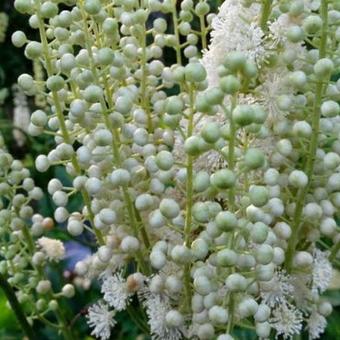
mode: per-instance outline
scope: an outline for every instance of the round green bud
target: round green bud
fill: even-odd
[[[97,60],[99,64],[104,65],[109,65],[112,63],[114,54],[112,49],[107,47],[105,48],[103,48],[99,49],[97,56]]]
[[[272,261],[273,257],[273,249],[270,245],[266,244],[261,244],[256,250],[255,257],[257,262],[263,265],[269,264]]]
[[[260,207],[264,205],[268,202],[269,197],[269,193],[266,187],[254,185],[253,187],[252,185],[249,191],[249,196],[251,203],[257,207]]]
[[[288,178],[289,184],[297,188],[304,188],[308,183],[308,178],[306,174],[302,171],[298,170],[293,170],[290,174]]]
[[[204,239],[200,238],[194,240],[191,245],[191,250],[194,257],[198,259],[202,259],[202,260],[207,256],[209,252],[209,248],[207,243]]]
[[[148,210],[151,208],[152,208],[154,201],[152,195],[148,194],[141,194],[136,198],[135,205],[137,209],[137,210],[142,211]]]
[[[219,189],[228,189],[234,186],[236,181],[236,177],[234,173],[231,170],[227,169],[222,169],[215,172],[215,173],[211,175],[210,180],[211,184]]]
[[[30,0],[15,0],[14,2],[14,6],[17,11],[23,14],[30,13],[30,12],[32,8],[32,4]]]
[[[210,112],[212,107],[211,106],[208,101],[205,94],[198,94],[196,98],[195,104],[196,106],[196,110],[200,112],[208,113]]]
[[[213,88],[208,89],[205,94],[205,97],[209,104],[212,105],[217,105],[222,103],[224,98],[224,94],[221,90],[221,89],[217,87],[213,87]]]
[[[236,263],[238,255],[232,250],[230,249],[225,249],[218,251],[216,257],[217,265],[223,267],[234,266]]]
[[[306,74],[302,71],[294,71],[296,72],[292,72],[289,77],[289,80],[292,85],[297,88],[301,88],[305,86],[307,82],[307,78]]]
[[[223,65],[232,71],[234,72],[237,71],[243,70],[244,66],[246,65],[247,59],[244,53],[242,52],[234,51],[236,52],[231,52],[226,56]]]
[[[106,146],[111,145],[113,138],[112,133],[107,129],[100,129],[94,132],[94,139],[95,143],[99,146]]]
[[[225,283],[228,290],[232,292],[238,292],[245,291],[247,287],[248,284],[246,278],[240,274],[236,273],[232,273],[234,274],[229,275],[226,280]]]
[[[332,61],[328,58],[322,58],[316,62],[313,69],[316,76],[321,79],[328,78],[332,73],[334,69],[334,65]]]
[[[182,100],[179,96],[170,96],[172,97],[168,97],[166,101],[165,108],[166,112],[171,115],[174,115],[182,113],[184,108],[184,104]]]
[[[85,0],[85,2],[84,7],[86,12],[92,15],[95,15],[99,13],[101,9],[101,4],[100,0]]]
[[[163,150],[158,153],[155,160],[156,160],[156,163],[159,168],[160,169],[165,171],[170,170],[174,163],[174,160],[172,154],[168,151]]]
[[[195,219],[197,221],[201,223],[205,223],[209,221],[209,211],[208,207],[205,203],[201,202],[197,202],[193,205],[192,212],[193,216]]]
[[[203,16],[209,13],[210,9],[210,7],[208,3],[206,2],[199,2],[195,7],[195,12],[197,16]]]
[[[307,17],[306,17],[303,22],[303,27],[304,31],[308,34],[314,34],[318,32],[321,29],[322,25],[322,20],[319,16],[315,15],[311,15]]]
[[[247,62],[244,67],[242,73],[243,71],[244,76],[248,77],[249,78],[255,78],[258,74],[258,69],[255,63],[249,62]]]
[[[48,118],[45,112],[41,110],[37,110],[33,112],[31,116],[31,122],[35,125],[39,127],[43,127],[47,124]]]
[[[162,199],[161,203],[160,201],[159,209],[163,216],[164,216],[169,219],[173,219],[177,217],[178,216],[180,212],[180,208],[178,204],[175,200],[171,199]]]
[[[205,80],[207,75],[206,71],[203,65],[197,62],[193,63],[190,63],[186,65],[184,70],[185,74],[185,79],[190,82],[201,82]]]
[[[256,169],[262,167],[265,163],[265,157],[262,151],[258,149],[253,148],[249,148],[251,149],[248,149],[244,157],[244,162],[246,166],[250,169]]]
[[[296,25],[297,26],[292,26],[288,28],[287,33],[287,37],[290,42],[296,43],[302,41],[304,38],[304,32],[302,28]]]
[[[209,188],[210,184],[210,177],[208,173],[204,171],[201,171],[197,173],[194,179],[193,186],[195,191],[198,192],[202,192]]]
[[[254,122],[254,116],[255,116],[253,107],[250,105],[237,105],[233,111],[232,116],[234,120],[237,124],[241,126],[245,126],[250,124]]]
[[[326,117],[334,117],[340,114],[340,107],[338,103],[332,100],[328,100],[324,102],[323,102],[321,106],[321,114]]]
[[[47,88],[52,91],[57,91],[61,90],[64,86],[65,82],[63,78],[61,76],[55,75],[56,76],[51,76],[47,79],[46,84]]]
[[[236,217],[235,214],[232,213],[227,211],[221,211],[216,215],[215,220],[216,225],[220,230],[225,231],[230,231],[236,229],[238,225],[238,222]]]
[[[201,135],[205,142],[213,144],[214,143],[218,141],[220,137],[220,127],[218,123],[216,122],[209,122],[203,127],[201,131]]]
[[[258,124],[262,124],[266,121],[268,114],[263,108],[262,106],[258,105],[254,105],[252,106],[254,114],[253,119],[254,123]]]
[[[220,80],[219,85],[223,92],[227,94],[235,94],[240,89],[241,85],[240,81],[239,80],[236,76],[232,75],[227,75],[229,76],[222,77]]]
[[[103,93],[102,89],[98,86],[94,85],[90,85],[85,89],[83,94],[86,101],[90,103],[93,103],[100,102],[100,101],[103,97]]]
[[[201,143],[200,138],[196,136],[191,136],[185,140],[184,147],[185,152],[189,155],[194,156],[196,156],[200,154],[201,152],[201,146],[200,148]]]
[[[58,14],[58,6],[54,3],[50,1],[47,1],[43,3],[40,8],[41,14],[43,18],[52,18]]]
[[[42,47],[41,43],[35,41],[31,41],[26,45],[25,52],[26,57],[30,59],[35,59],[40,57],[42,53]]]
[[[18,77],[18,83],[21,88],[25,91],[27,91],[31,90],[34,86],[34,81],[32,76],[28,74],[23,74]]]
[[[250,236],[253,242],[256,243],[260,244],[265,242],[267,238],[268,234],[268,226],[261,222],[257,222],[251,227],[250,232]]]
[[[290,3],[289,10],[289,14],[293,16],[298,16],[302,14],[304,10],[304,2],[300,0],[295,0]]]
[[[11,40],[14,46],[19,48],[25,45],[27,41],[27,38],[24,32],[20,31],[17,31],[12,34]]]

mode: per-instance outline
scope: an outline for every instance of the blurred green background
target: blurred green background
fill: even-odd
[[[29,38],[34,39],[37,33],[30,28],[27,22],[28,18],[16,12],[13,7],[14,0],[0,0],[0,7],[0,127],[0,131],[4,136],[9,149],[15,158],[21,159],[30,170],[36,183],[46,192],[48,180],[52,177],[58,177],[65,185],[70,181],[62,167],[54,167],[42,176],[36,172],[33,166],[35,157],[39,154],[47,154],[53,144],[53,139],[46,135],[33,138],[26,135],[25,142],[21,144],[17,142],[13,134],[14,94],[12,87],[16,82],[17,77],[23,72],[33,74],[33,64],[24,57],[24,48],[19,49],[12,46],[10,36],[16,30],[23,30]],[[74,327],[79,330],[78,335],[79,339],[86,339],[88,332],[83,313],[84,308],[100,297],[98,286],[92,285],[90,290],[79,289],[74,299],[72,299],[67,311],[70,320],[75,322]],[[6,300],[0,289],[0,339],[21,339],[22,335],[11,310],[7,305]],[[329,320],[327,330],[321,339],[340,339],[340,290],[333,289],[327,293],[335,309]],[[136,339],[141,340],[149,337],[139,336],[139,331],[130,320],[128,314],[124,312],[118,314],[117,318],[119,322],[115,328],[111,339]],[[45,216],[53,216],[54,206],[50,198],[47,194],[35,207]],[[77,256],[82,256],[85,248],[80,245],[91,243],[91,239],[85,239],[70,243],[70,249],[77,252]],[[37,324],[39,333],[43,339],[59,339],[60,335],[44,329],[43,325]],[[72,268],[66,260],[62,266],[57,268],[56,272],[67,274],[66,280],[72,280]],[[71,241],[64,231],[63,226],[58,226],[58,229],[52,230],[50,234],[66,241]],[[255,333],[245,330],[236,330],[236,336],[240,339],[256,339]],[[68,207],[71,212],[78,209],[81,202],[76,195],[70,202]],[[28,98],[28,108],[31,113],[36,107],[35,98]],[[50,276],[58,286],[57,275],[51,272]],[[209,1],[213,8],[217,7],[217,0]],[[174,57],[172,53],[166,54],[170,63]],[[6,38],[1,42],[2,34],[6,31]],[[300,339],[308,339],[305,333]]]

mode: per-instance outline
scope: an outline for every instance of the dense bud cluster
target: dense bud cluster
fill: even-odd
[[[30,203],[42,199],[43,191],[35,185],[28,169],[24,167],[21,161],[15,159],[7,152],[2,135],[0,135],[0,223],[1,227],[0,236],[1,243],[0,252],[0,278],[2,287],[6,280],[11,288],[6,288],[7,293],[12,287],[16,294],[9,299],[12,308],[17,312],[16,304],[19,302],[22,306],[25,314],[29,316],[28,322],[33,323],[36,319],[45,322],[43,315],[52,312],[58,319],[62,312],[58,300],[62,297],[71,298],[74,294],[74,288],[72,284],[65,284],[59,293],[53,290],[51,283],[44,270],[49,264],[62,260],[66,254],[63,243],[59,240],[44,236],[54,227],[54,220],[35,213]],[[61,325],[66,321],[59,319]]]
[[[30,15],[29,24],[40,33],[40,41],[32,41],[22,32],[15,32],[11,38],[15,46],[24,47],[26,57],[42,64],[47,74],[44,88],[29,74],[20,75],[17,83],[27,95],[45,94],[48,108],[35,110],[31,115],[30,134],[36,136],[47,131],[55,137],[55,147],[46,155],[39,155],[34,162],[38,171],[44,172],[54,165],[63,165],[73,181],[71,189],[53,177],[47,187],[56,206],[54,217],[57,224],[66,223],[68,233],[74,237],[93,232],[97,242],[97,252],[75,265],[78,275],[100,280],[103,299],[89,308],[88,320],[93,336],[107,340],[115,323],[114,315],[127,308],[135,296],[146,313],[149,331],[153,339],[233,339],[233,330],[244,325],[254,329],[259,338],[268,338],[272,332],[288,340],[306,329],[311,339],[318,338],[324,331],[331,306],[321,295],[328,287],[332,274],[332,262],[339,257],[340,239],[336,218],[340,205],[340,82],[335,79],[339,71],[340,9],[338,1],[247,1],[225,0],[215,16],[206,1],[183,0],[179,5],[173,0],[123,1],[94,0],[72,1],[14,0],[18,12]],[[68,199],[79,192],[84,205],[80,212],[67,211]],[[28,218],[31,210],[21,208],[26,199],[20,195],[12,198],[13,206]],[[36,287],[38,294],[47,294],[51,289],[50,282],[42,279]],[[41,219],[33,218],[32,233],[40,236]],[[173,51],[177,62],[168,66],[163,55]],[[14,183],[20,182],[23,170],[11,169]],[[65,286],[61,293],[66,297],[73,296],[73,287]],[[39,189],[29,188],[28,197],[38,199]],[[14,231],[23,228],[13,224]],[[212,37],[207,47],[208,33]],[[38,263],[42,260],[35,254]]]

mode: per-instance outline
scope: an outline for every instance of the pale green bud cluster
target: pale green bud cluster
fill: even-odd
[[[340,122],[339,118],[340,82],[335,80],[339,70],[339,5],[337,1],[286,1],[280,2],[262,1],[224,1],[217,16],[211,14],[208,2],[186,0],[177,5],[175,1],[101,1],[97,0],[71,1],[61,8],[59,1],[15,0],[15,7],[20,12],[30,15],[29,24],[41,37],[41,41],[32,41],[22,32],[15,32],[12,37],[14,46],[23,47],[27,58],[41,63],[47,72],[43,87],[29,74],[20,75],[17,82],[27,95],[45,95],[48,107],[32,112],[29,131],[34,137],[46,132],[54,136],[55,148],[35,159],[36,170],[43,173],[55,165],[63,165],[72,180],[71,188],[53,177],[49,180],[48,191],[55,205],[54,219],[59,224],[65,223],[67,232],[74,238],[93,233],[98,247],[91,257],[77,263],[75,270],[79,276],[100,277],[103,300],[92,308],[102,307],[105,316],[126,309],[135,293],[147,315],[151,335],[160,339],[233,339],[234,327],[252,326],[259,338],[268,338],[272,332],[287,339],[299,334],[306,323],[310,338],[318,338],[323,331],[326,321],[315,330],[310,323],[328,316],[332,307],[320,295],[327,289],[332,273],[332,262],[339,257],[340,240],[337,220],[340,204]],[[113,321],[96,324],[90,309],[88,317],[93,336],[108,339]],[[80,211],[69,211],[69,199],[78,193],[84,203]],[[38,294],[48,294],[51,285],[43,279],[36,287]],[[73,289],[66,285],[61,291],[66,298],[73,295]],[[169,66],[167,52],[172,51],[177,61]],[[120,268],[125,268],[131,275],[122,275]],[[207,46],[208,31],[212,42]]]

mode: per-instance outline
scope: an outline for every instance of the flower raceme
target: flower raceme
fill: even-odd
[[[261,338],[268,338],[272,332],[288,340],[306,330],[312,340],[324,332],[331,305],[322,296],[332,277],[332,267],[339,257],[340,241],[336,217],[340,204],[340,84],[336,76],[339,70],[340,4],[336,0],[254,1],[225,0],[215,15],[206,1],[183,0],[179,5],[173,0],[126,1],[72,0],[65,1],[15,0],[16,10],[30,16],[29,25],[38,31],[41,40],[32,42],[24,32],[15,32],[11,38],[16,47],[25,46],[26,57],[43,66],[46,76],[43,88],[29,73],[18,77],[18,85],[26,95],[44,95],[49,107],[32,113],[28,131],[33,137],[45,132],[54,135],[55,147],[46,155],[38,155],[35,165],[38,171],[44,172],[54,165],[63,165],[73,182],[71,189],[55,178],[50,179],[48,190],[56,206],[54,217],[57,224],[66,223],[68,233],[73,237],[92,232],[96,241],[96,250],[93,255],[77,263],[75,270],[78,276],[100,280],[103,297],[89,308],[88,323],[95,337],[108,339],[115,324],[115,315],[123,310],[137,310],[136,325],[154,339],[233,339],[235,329],[247,325]],[[74,193],[80,193],[83,204],[81,211],[69,212],[68,200]],[[51,241],[44,238],[37,242],[42,249]],[[61,253],[61,245],[55,240],[53,246]],[[54,255],[45,250],[44,256],[53,260]],[[41,283],[41,291],[49,287]]]

